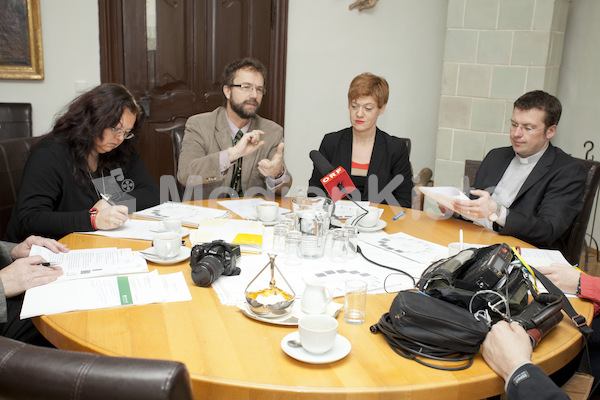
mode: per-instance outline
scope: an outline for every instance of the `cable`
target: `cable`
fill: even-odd
[[[366,257],[362,251],[362,249],[357,244],[357,252],[367,261],[375,265],[392,270],[393,270],[407,276],[412,280],[413,286],[414,287],[416,287],[416,281],[413,276],[402,270],[388,266],[381,264],[378,263]]]

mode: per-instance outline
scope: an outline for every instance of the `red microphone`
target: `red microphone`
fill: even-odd
[[[350,177],[343,167],[334,168],[332,165],[320,152],[314,150],[309,153],[309,155],[314,164],[316,169],[324,176],[320,180],[326,190],[335,203],[356,189]]]

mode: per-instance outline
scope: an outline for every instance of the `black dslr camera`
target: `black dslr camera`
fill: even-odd
[[[235,245],[231,245],[221,240],[216,240],[209,243],[195,245],[192,249],[190,261],[192,281],[199,286],[205,287],[209,286],[223,274],[227,276],[239,275],[241,271],[239,267],[236,267],[236,259],[241,254],[239,246]]]

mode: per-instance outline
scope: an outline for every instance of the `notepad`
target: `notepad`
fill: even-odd
[[[193,245],[209,242],[216,240],[222,240],[228,243],[240,245],[242,253],[260,254],[262,250],[263,224],[257,221],[218,219],[207,220],[199,222],[198,229],[190,231],[190,240]]]

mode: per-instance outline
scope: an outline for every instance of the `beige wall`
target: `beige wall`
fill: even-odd
[[[23,102],[32,103],[32,124],[34,136],[38,136],[48,132],[53,125],[53,119],[56,113],[77,95],[78,91],[83,91],[100,83],[100,73],[98,13],[98,2],[94,0],[42,0],[40,4],[45,79],[41,81],[22,81],[0,80],[0,102]]]
[[[447,1],[435,0],[408,0],[380,1],[374,8],[361,12],[347,10],[351,0],[290,0],[289,20],[285,128],[286,162],[294,177],[293,194],[297,188],[306,188],[312,169],[309,152],[318,148],[324,134],[350,126],[347,104],[347,93],[350,82],[356,75],[368,71],[386,78],[390,86],[390,98],[385,112],[378,120],[378,127],[391,135],[410,138],[412,142],[411,160],[415,174],[423,167],[433,168],[442,62],[447,6]]]
[[[565,35],[565,42],[558,86],[558,96],[563,105],[563,113],[553,143],[575,157],[585,158],[586,150],[583,146],[585,141],[590,140],[594,142],[595,148],[588,156],[593,156],[595,161],[600,161],[600,130],[599,123],[600,101],[600,78],[598,78],[600,57],[600,0],[571,0]],[[600,215],[597,215],[594,228],[594,238],[600,242]],[[590,221],[588,233],[592,230]]]
[[[452,0],[449,4],[439,119],[439,128],[436,154],[435,185],[463,187],[462,178],[464,174],[464,159],[481,160],[493,148],[510,145],[508,134],[513,101],[527,91],[540,89],[556,95],[569,4],[566,0]]]

